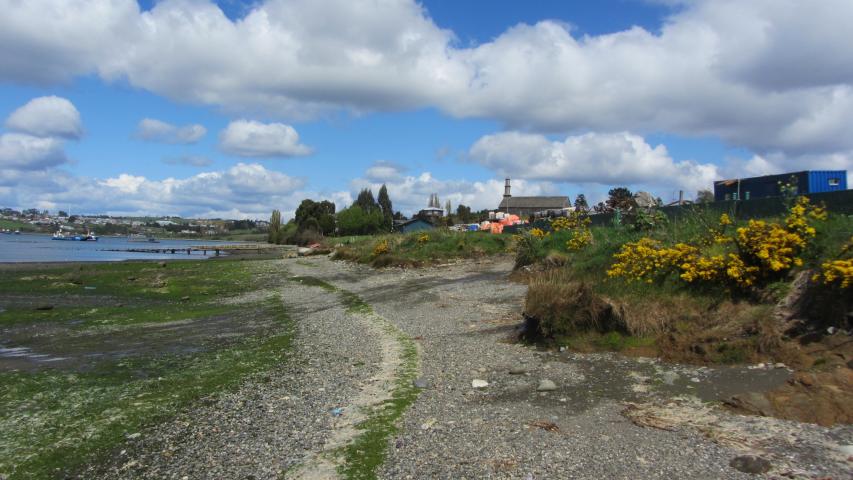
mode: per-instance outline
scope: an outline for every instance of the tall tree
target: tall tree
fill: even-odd
[[[445,204],[446,215],[449,219],[450,218],[452,214],[452,210],[451,201],[448,199]]]
[[[462,204],[458,204],[456,211],[456,215],[460,223],[467,223],[471,222],[472,217],[471,208]]]
[[[386,185],[384,183],[379,190],[377,201],[382,212],[384,223],[384,231],[391,231],[393,227],[393,216],[394,216],[392,203],[387,191]]]
[[[379,209],[379,205],[375,201],[372,191],[369,189],[362,189],[359,194],[353,205],[359,206],[364,212],[370,212],[374,210]]]
[[[607,208],[611,211],[618,208],[623,211],[629,210],[636,205],[631,191],[625,187],[617,187],[609,190],[608,195],[609,196],[606,202]]]
[[[280,243],[281,216],[280,210],[275,209],[272,213],[270,219],[270,223],[268,235],[268,243],[275,244]]]
[[[580,192],[577,196],[574,203],[574,206],[576,210],[581,212],[585,212],[589,211],[589,206],[586,199],[584,194]]]

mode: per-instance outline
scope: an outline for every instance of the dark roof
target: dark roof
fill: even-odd
[[[533,196],[527,197],[517,196],[507,197],[503,198],[498,209],[511,208],[520,208],[545,210],[554,209],[561,209],[570,207],[569,197],[563,196]]]
[[[419,222],[421,222],[434,226],[433,223],[426,219],[421,217],[416,216],[412,218],[396,225],[400,227]]]

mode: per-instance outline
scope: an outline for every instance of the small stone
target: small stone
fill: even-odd
[[[481,373],[485,373],[487,370],[486,368],[482,367],[481,367],[477,370]]]
[[[478,379],[474,379],[471,384],[473,388],[484,388],[488,386],[489,384],[486,380]]]
[[[181,296],[181,301],[189,301],[190,299],[190,297],[188,296],[183,296],[182,298]]]
[[[786,368],[786,365],[783,363],[779,362],[774,365],[774,367],[777,369],[781,369]]]
[[[55,307],[52,305],[40,305],[35,308],[35,310],[42,311],[46,311],[51,310]]]
[[[427,380],[421,377],[419,377],[413,380],[413,386],[420,389],[424,389],[429,388],[430,384]]]
[[[699,378],[695,377],[694,377],[690,379],[692,383],[693,382],[695,383],[699,383],[702,381]]]
[[[420,428],[423,430],[428,430],[437,422],[437,418],[430,418],[422,424]]]
[[[127,439],[132,440],[136,439],[141,437],[141,433],[137,433],[139,432],[127,435]]]
[[[520,366],[514,366],[509,369],[509,374],[516,375],[526,374],[526,370],[524,367]]]
[[[552,381],[548,379],[541,379],[538,386],[536,391],[542,392],[553,391],[557,389],[556,384]]]
[[[661,378],[664,384],[669,385],[673,385],[675,381],[679,378],[679,376],[676,372],[670,371],[666,371],[662,373]]]
[[[763,458],[755,456],[745,455],[736,457],[730,462],[730,466],[742,472],[752,474],[762,474],[767,472],[770,470],[771,466],[770,462]]]
[[[837,328],[833,326],[829,326],[826,331],[829,335],[833,335],[836,333],[837,329]]]
[[[159,262],[158,265],[159,267],[164,268],[168,265],[167,264],[166,262]]]

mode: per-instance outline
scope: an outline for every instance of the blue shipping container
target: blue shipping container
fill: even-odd
[[[835,171],[808,171],[808,193],[817,193],[837,191],[847,190],[847,175],[845,170],[839,170]]]

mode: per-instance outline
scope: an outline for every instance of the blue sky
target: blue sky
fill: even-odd
[[[290,214],[302,198],[328,198],[345,208],[360,188],[388,184],[395,206],[408,215],[426,203],[430,193],[478,208],[492,208],[500,198],[502,179],[511,175],[516,194],[584,194],[596,201],[611,187],[625,185],[671,200],[683,189],[689,198],[716,179],[803,169],[849,168],[853,157],[853,57],[848,53],[829,55],[838,42],[853,40],[839,19],[850,2],[805,9],[801,2],[503,1],[432,1],[388,0],[383,2],[279,0],[261,2],[207,1],[84,2],[68,15],[66,2],[46,0],[27,6],[1,0],[0,32],[0,87],[0,206],[58,208],[95,213],[163,214],[260,218],[276,207]],[[789,56],[811,62],[791,70]]]

